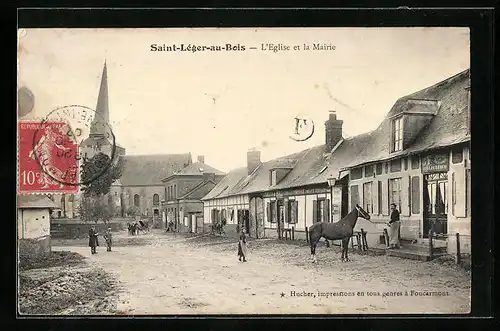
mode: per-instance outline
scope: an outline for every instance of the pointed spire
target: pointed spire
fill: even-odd
[[[95,116],[92,122],[90,131],[90,135],[105,135],[105,126],[109,124],[109,108],[108,95],[107,72],[107,65],[105,60],[102,74],[100,88],[96,108],[96,112],[97,116]],[[103,121],[105,123],[98,123]]]

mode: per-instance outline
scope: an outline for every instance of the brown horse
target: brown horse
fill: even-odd
[[[370,221],[370,215],[362,208],[357,204],[354,209],[347,215],[339,221],[334,223],[322,222],[314,223],[309,229],[309,234],[312,262],[315,263],[317,262],[315,254],[316,247],[319,240],[323,237],[327,240],[342,240],[342,249],[341,262],[348,261],[348,244],[350,239],[353,234],[353,230],[356,224],[358,217],[361,217]]]

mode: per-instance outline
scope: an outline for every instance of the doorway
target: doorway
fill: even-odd
[[[436,173],[424,175],[424,186],[423,190],[424,198],[424,212],[423,237],[428,238],[430,229],[437,235],[446,235],[447,231],[448,188],[448,174],[444,172],[440,173]]]

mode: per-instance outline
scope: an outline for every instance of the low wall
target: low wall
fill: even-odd
[[[50,253],[51,249],[51,235],[46,236],[36,239],[18,239],[18,244],[19,254],[20,258],[27,256],[31,257],[36,256],[41,256]]]
[[[120,231],[127,229],[127,222],[131,222],[135,220],[131,219],[120,219],[112,220],[107,224],[100,222],[96,224],[94,223],[86,223],[78,219],[56,219],[51,221],[51,238],[63,238],[65,239],[82,238],[88,237],[88,232],[91,226],[95,225],[98,232],[103,233],[110,227],[113,232]]]

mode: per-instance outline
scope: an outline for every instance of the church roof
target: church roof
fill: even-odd
[[[93,119],[91,124],[90,131],[90,135],[105,134],[105,126],[109,124],[109,104],[108,95],[107,72],[107,67],[105,61],[103,69],[97,103],[96,108],[96,114]]]
[[[191,164],[191,153],[185,153],[183,154],[163,154],[141,155],[127,155],[123,156],[125,160],[125,167],[120,181],[123,186],[147,186],[156,185],[163,186],[162,179],[173,174],[174,171],[178,171]]]
[[[205,173],[213,173],[216,175],[225,175],[225,173],[204,163],[196,162],[182,169],[178,171],[177,171],[169,176],[167,177],[176,176],[202,176],[204,172]],[[164,181],[168,179],[166,178],[165,177]]]

